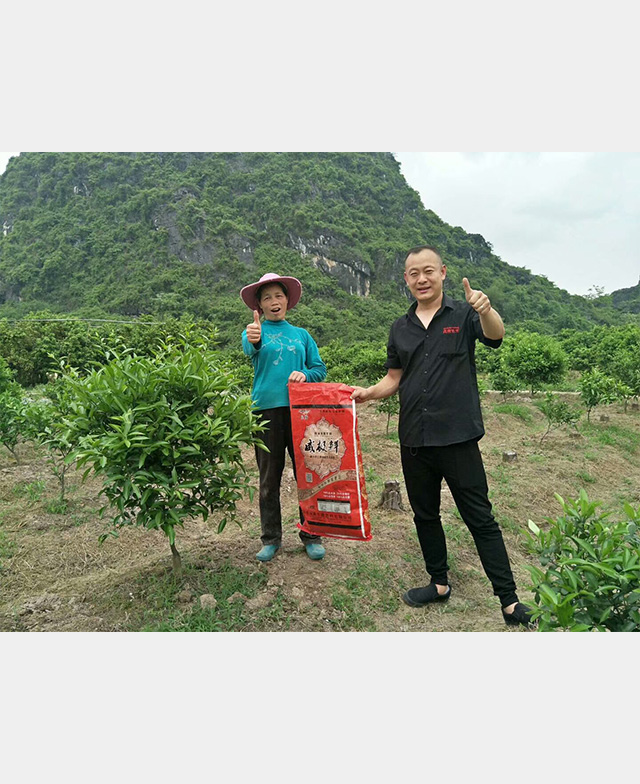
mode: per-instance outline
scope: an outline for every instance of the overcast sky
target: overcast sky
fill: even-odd
[[[544,275],[560,287],[574,294],[587,294],[592,287],[602,287],[606,293],[637,285],[640,277],[640,153],[515,153],[463,153],[395,152],[405,179],[421,196],[423,204],[447,223],[483,237],[492,244],[494,253],[509,264],[530,269],[533,273]],[[19,153],[0,153],[0,173],[4,172],[9,157]]]
[[[421,196],[423,204],[447,223],[483,237],[492,244],[494,253],[509,264],[530,269],[533,273],[544,275],[560,287],[574,294],[587,294],[592,286],[602,287],[606,293],[637,285],[640,275],[640,153],[515,153],[458,153],[394,152],[406,180]]]

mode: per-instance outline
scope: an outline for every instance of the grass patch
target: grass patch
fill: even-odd
[[[545,383],[541,385],[541,392],[551,391],[564,392],[579,392],[579,385],[580,373],[574,371],[570,371],[565,378],[561,381],[550,383]]]
[[[16,550],[16,545],[14,541],[10,539],[3,529],[4,519],[0,516],[0,573],[3,571],[4,561],[10,559],[14,554]]]
[[[39,502],[46,488],[46,482],[43,480],[35,480],[37,481],[23,482],[25,481],[19,482],[13,487],[12,493],[18,498],[24,498],[34,502]]]
[[[495,515],[496,520],[499,526],[502,530],[506,530],[516,534],[521,534],[522,530],[518,522],[508,515],[500,514],[499,516]]]
[[[69,515],[68,522],[70,527],[78,527],[84,525],[88,523],[92,520],[93,514],[89,511],[81,510]]]
[[[596,482],[596,478],[594,477],[586,471],[581,470],[576,473],[576,477],[580,479],[586,483],[591,484]]]
[[[334,586],[331,599],[333,608],[343,613],[343,619],[333,622],[342,630],[375,631],[376,627],[372,614],[381,611],[387,613],[395,612],[400,605],[398,580],[392,567],[379,556],[361,555],[348,576]]]
[[[48,513],[53,514],[65,515],[68,509],[69,503],[65,498],[65,500],[58,498],[50,500],[46,505],[45,508]]]
[[[400,556],[402,560],[411,565],[416,566],[422,565],[423,561],[421,553],[416,552],[413,548],[411,551],[403,552]]]
[[[168,631],[193,632],[197,631],[218,632],[238,631],[247,628],[250,613],[246,609],[243,601],[228,603],[228,598],[238,592],[250,599],[266,584],[267,572],[237,568],[227,561],[221,565],[212,565],[211,569],[184,565],[184,584],[177,583],[171,573],[148,576],[136,583],[140,594],[142,613],[132,621],[132,630],[160,632]],[[266,608],[259,617],[267,623],[284,615],[281,606],[277,606],[276,599],[271,607]],[[189,608],[180,605],[177,598],[185,584],[189,584],[196,603]],[[210,609],[200,608],[198,596],[211,593],[217,599],[217,607]]]
[[[491,483],[492,487],[500,493],[511,493],[511,473],[506,465],[500,464],[493,469],[490,473],[492,481]],[[490,490],[489,497],[491,498],[493,494],[493,490]]]
[[[626,477],[622,477],[620,481],[620,486],[614,496],[616,504],[620,506],[625,502],[629,503],[633,507],[637,507],[640,503],[640,490],[630,478]]]
[[[447,543],[451,542],[460,545],[473,547],[473,539],[466,525],[462,520],[456,507],[451,513],[461,522],[457,523],[443,523],[443,528],[447,542]]]
[[[620,450],[625,457],[629,454],[635,454],[640,448],[640,434],[613,424],[609,424],[605,427],[597,427],[592,423],[586,428],[586,432],[591,440],[603,445],[612,446]]]
[[[371,466],[364,466],[365,476],[365,480],[370,493],[374,486],[379,489],[384,486],[384,481],[375,469]]]
[[[507,414],[519,419],[527,424],[533,423],[533,416],[530,409],[523,405],[512,403],[499,403],[493,405],[493,412],[500,414]]]
[[[0,526],[0,570],[2,567],[2,561],[10,558],[13,556],[16,547],[14,542],[8,536],[4,530]]]

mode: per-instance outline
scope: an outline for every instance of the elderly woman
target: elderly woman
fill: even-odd
[[[268,420],[267,430],[260,435],[270,452],[255,447],[256,457],[260,475],[260,489],[259,500],[263,546],[256,556],[259,561],[270,561],[282,545],[282,528],[280,487],[285,461],[285,450],[289,452],[295,476],[295,467],[289,403],[288,383],[321,382],[326,376],[326,367],[322,361],[316,343],[307,331],[288,322],[287,314],[300,300],[302,285],[296,278],[267,273],[257,282],[244,287],[239,295],[253,312],[253,320],[242,334],[243,351],[252,359],[254,370],[252,393],[255,409],[263,420]],[[299,535],[311,560],[321,560],[326,553],[320,538],[300,531]],[[304,522],[301,509],[299,518]]]

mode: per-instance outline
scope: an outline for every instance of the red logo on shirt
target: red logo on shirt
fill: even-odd
[[[444,327],[443,330],[443,334],[456,334],[460,332],[460,327],[458,326],[455,326],[451,327]]]

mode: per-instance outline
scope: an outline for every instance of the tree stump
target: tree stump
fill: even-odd
[[[385,483],[384,489],[381,500],[378,506],[388,510],[401,511],[405,511],[402,501],[400,490],[400,483],[396,480],[387,480]]]
[[[516,462],[517,460],[517,453],[514,451],[504,451],[502,457],[503,462],[507,463],[508,462]]]

